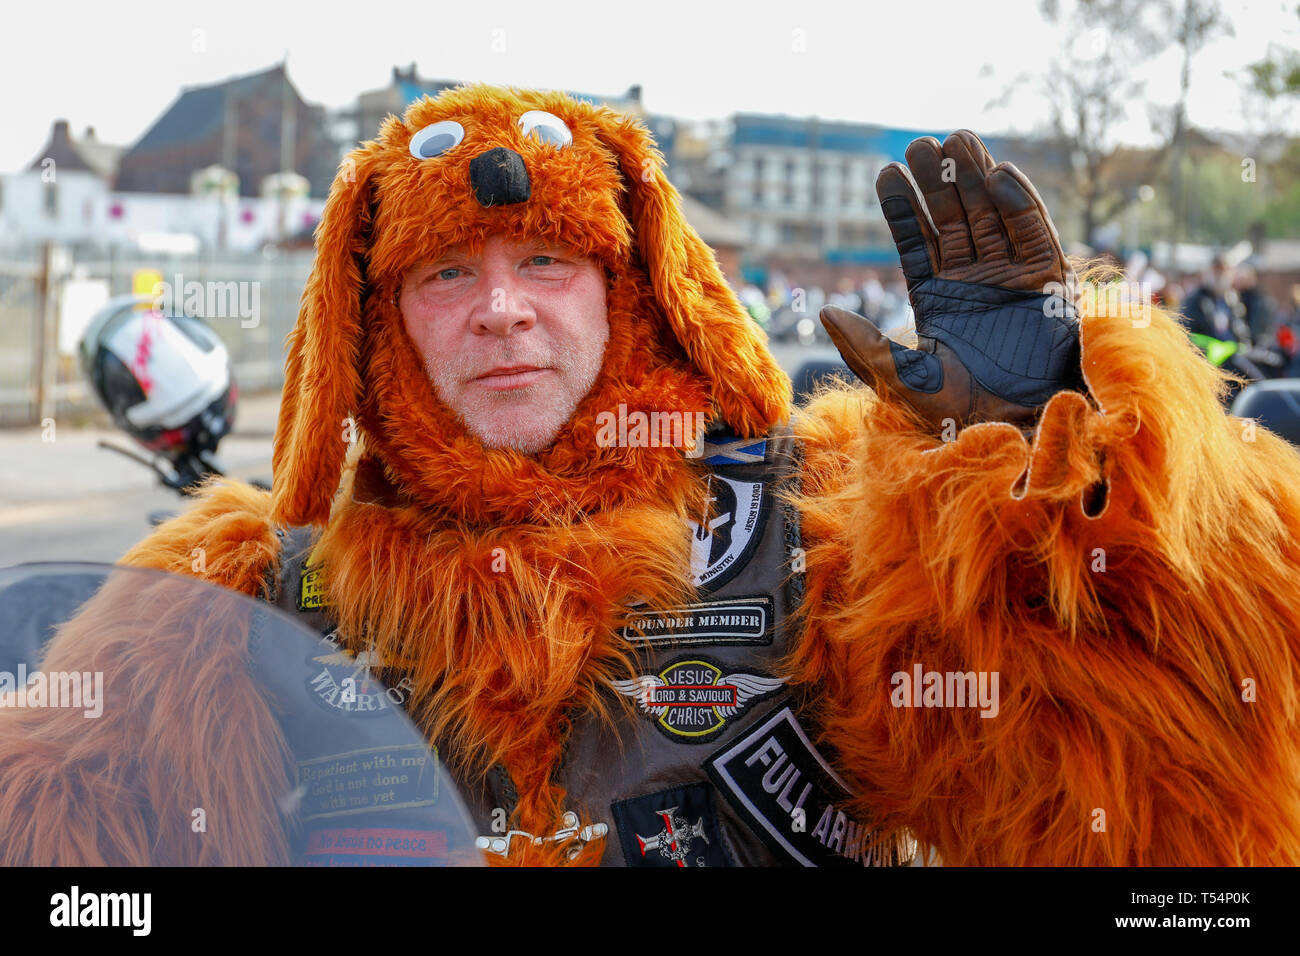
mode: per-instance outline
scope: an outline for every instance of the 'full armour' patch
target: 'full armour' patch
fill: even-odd
[[[841,808],[852,791],[816,751],[789,707],[781,707],[742,737],[724,746],[707,760],[707,770],[723,794],[749,820],[755,832],[779,856],[792,864],[807,866],[893,866],[907,864],[915,854],[916,844],[910,837],[876,845],[874,830],[851,819]]]

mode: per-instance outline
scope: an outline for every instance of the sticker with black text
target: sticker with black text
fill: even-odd
[[[302,569],[300,591],[297,602],[299,611],[315,610],[332,606],[325,593],[324,586],[324,567],[310,567],[310,557],[303,564]]]

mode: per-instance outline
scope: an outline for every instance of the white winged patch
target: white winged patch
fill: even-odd
[[[714,686],[734,686],[736,690],[734,705],[716,707],[717,712],[725,719],[733,717],[752,698],[771,693],[780,688],[784,682],[778,679],[740,673],[720,677]]]
[[[312,658],[313,661],[333,666],[346,666],[353,665],[357,669],[377,667],[382,666],[383,662],[378,652],[367,650],[355,655],[349,649],[340,649],[332,653]]]
[[[666,715],[670,709],[670,705],[654,705],[650,703],[656,689],[665,686],[665,681],[655,675],[644,675],[634,679],[610,681],[612,687],[620,693],[636,701],[646,713],[658,718]]]

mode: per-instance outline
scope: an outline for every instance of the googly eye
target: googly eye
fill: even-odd
[[[428,159],[441,155],[457,145],[463,140],[465,133],[463,126],[456,121],[446,120],[435,123],[420,130],[410,139],[409,150],[416,159]]]
[[[524,113],[518,121],[525,137],[530,136],[542,142],[549,143],[561,148],[572,144],[572,134],[562,120],[548,112],[535,110]]]

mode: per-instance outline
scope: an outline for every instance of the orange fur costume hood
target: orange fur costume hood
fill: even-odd
[[[712,254],[686,222],[648,134],[640,123],[561,95],[469,87],[414,106],[345,162],[318,236],[318,258],[291,345],[275,462],[274,519],[285,524],[328,524],[316,548],[341,635],[401,665],[414,687],[411,715],[472,775],[502,764],[521,791],[517,824],[530,832],[552,832],[565,795],[552,784],[569,711],[601,708],[607,682],[628,672],[628,650],[614,638],[627,605],[637,598],[662,607],[683,596],[688,553],[687,519],[703,507],[700,478],[678,447],[602,447],[596,423],[600,412],[674,410],[720,416],[741,435],[760,436],[789,414],[790,384],[719,272]],[[474,245],[495,232],[519,239],[539,236],[595,258],[607,269],[610,336],[597,382],[550,447],[535,458],[510,449],[487,450],[436,396],[395,304],[397,284],[407,269],[458,244]],[[527,202],[483,206],[471,187],[470,164],[495,149],[521,156],[530,185]],[[355,413],[360,434],[354,477],[331,516],[328,509],[345,462],[340,423]],[[462,138],[446,155],[416,159],[412,143],[452,122]],[[526,132],[519,119],[540,112],[560,122],[573,138],[565,145]],[[357,355],[355,370],[338,358]]]
[[[558,95],[469,86],[414,105],[343,163],[318,234],[318,257],[291,340],[272,494],[215,481],[193,506],[126,554],[121,563],[190,574],[192,548],[204,548],[211,581],[259,597],[279,557],[276,526],[317,526],[315,554],[341,635],[411,676],[412,716],[468,775],[502,764],[520,792],[514,827],[551,834],[566,803],[555,774],[574,715],[608,710],[607,682],[630,674],[632,650],[620,634],[630,602],[665,608],[691,598],[689,518],[705,506],[700,465],[673,448],[601,448],[594,416],[613,408],[703,410],[743,437],[765,436],[791,416],[790,387],[696,233],[687,226],[648,133],[637,121]],[[1153,309],[1145,326],[1106,310],[1106,301],[1081,315],[1082,364],[1090,395],[1064,391],[1050,400],[1031,439],[1007,424],[973,424],[945,444],[927,434],[908,410],[862,386],[830,388],[792,422],[804,453],[799,496],[806,589],[784,676],[805,693],[807,715],[863,818],[890,832],[908,831],[949,865],[1220,865],[1300,862],[1300,608],[1300,457],[1280,439],[1224,415],[1216,399],[1222,383],[1171,317]],[[411,265],[492,233],[546,237],[595,257],[608,272],[610,338],[599,379],[552,447],[535,457],[483,447],[436,397],[394,303],[399,280]],[[55,815],[94,776],[93,767],[40,764],[26,741],[0,732],[0,835],[25,827],[27,857],[55,863],[72,825],[85,845],[96,846],[95,820]],[[998,673],[999,712],[898,704],[896,677],[923,671]],[[519,154],[532,182],[528,201],[484,207],[466,181],[471,158],[499,147]],[[274,752],[274,721],[250,700],[241,725],[188,744],[216,761]],[[276,807],[242,805],[240,819],[204,842],[202,862],[240,862],[276,828]],[[45,728],[44,748],[75,734],[79,753],[112,752],[121,724]],[[446,154],[416,155],[424,131],[450,121],[461,128]],[[532,110],[551,114],[572,137],[563,145],[519,123]],[[525,845],[510,863],[560,863],[560,856]],[[592,863],[617,849],[594,840],[575,862]],[[1107,491],[1100,510],[1085,499],[1100,481]]]

